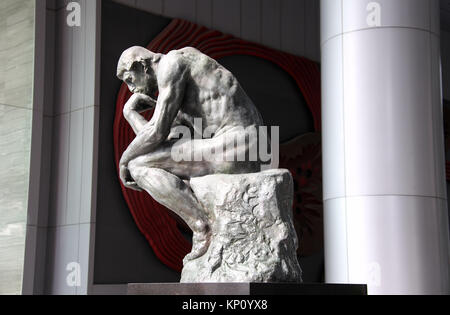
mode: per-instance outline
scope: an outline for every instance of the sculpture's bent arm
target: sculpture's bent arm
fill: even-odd
[[[124,114],[125,119],[127,120],[136,135],[139,133],[148,122],[144,117],[137,112],[135,111],[131,111],[129,112]]]
[[[142,129],[137,135],[133,142],[129,146],[122,156],[120,164],[126,167],[130,161],[137,157],[150,152],[157,148],[169,135],[171,126],[175,119],[181,106],[184,95],[186,81],[184,71],[176,61],[165,65],[161,72],[165,72],[159,81],[159,95],[153,117]]]
[[[152,98],[144,94],[134,93],[127,102],[124,107],[123,112],[124,117],[132,128],[136,135],[141,131],[148,122],[140,113],[150,110],[155,107],[156,101]]]

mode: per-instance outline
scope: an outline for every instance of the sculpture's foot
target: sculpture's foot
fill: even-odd
[[[198,220],[195,225],[197,231],[193,231],[193,236],[192,240],[193,246],[191,252],[183,259],[184,263],[193,260],[202,256],[206,253],[209,247],[211,239],[211,230],[208,224],[204,221]]]

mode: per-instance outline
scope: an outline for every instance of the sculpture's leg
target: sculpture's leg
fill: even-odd
[[[246,136],[239,130],[238,132],[223,134],[211,139],[196,139],[182,142],[178,148],[188,156],[194,157],[196,153],[202,153],[203,158],[198,161],[188,160],[175,161],[172,156],[172,149],[177,140],[167,141],[156,150],[133,160],[127,165],[131,176],[139,187],[147,191],[156,201],[165,206],[177,214],[186,222],[193,232],[194,249],[185,259],[194,259],[204,254],[208,249],[210,238],[210,224],[207,209],[203,209],[189,185],[188,181],[192,178],[218,173],[239,173],[258,172],[258,163],[249,161],[234,161],[227,158],[234,155],[238,156],[238,152],[248,152],[248,145],[234,146],[235,140]]]
[[[182,180],[176,176],[162,169],[156,168],[150,168],[145,166],[139,165],[135,162],[131,162],[129,166],[130,174],[139,186],[145,190],[158,202],[173,211],[182,218],[193,231],[193,242],[194,246],[191,252],[185,259],[190,260],[202,256],[208,249],[210,238],[210,226],[208,217],[206,213],[198,202],[190,187]]]

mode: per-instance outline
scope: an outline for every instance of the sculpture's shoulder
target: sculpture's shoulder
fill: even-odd
[[[171,60],[183,63],[187,67],[196,67],[203,64],[207,64],[212,62],[215,63],[215,60],[204,54],[196,48],[190,47],[186,47],[179,49],[170,51],[167,55],[168,59]]]
[[[165,58],[168,60],[184,60],[194,58],[198,58],[207,55],[205,55],[197,49],[192,47],[185,47],[183,48],[169,51],[166,55]]]
[[[158,82],[163,85],[166,83],[171,82],[175,79],[179,80],[183,75],[183,74],[189,66],[185,61],[182,53],[178,50],[172,50],[163,57],[160,62],[160,66],[158,72]]]
[[[197,49],[193,47],[188,47],[190,46],[186,47],[185,47],[178,50],[180,53],[184,54],[188,53],[186,54],[192,54],[205,55],[202,52]]]

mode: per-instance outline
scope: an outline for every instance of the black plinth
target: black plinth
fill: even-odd
[[[367,295],[367,289],[366,285],[330,284],[313,284],[269,283],[195,283],[191,284],[181,283],[164,283],[160,284],[155,283],[151,284],[129,284],[127,293],[130,295],[231,295],[229,296],[238,295],[250,296],[255,295]]]

